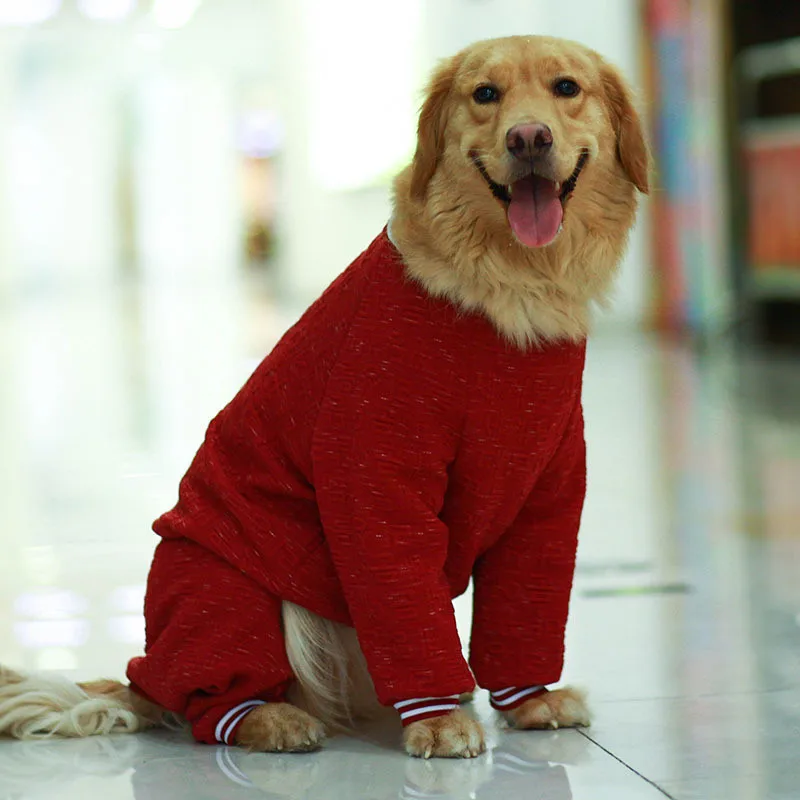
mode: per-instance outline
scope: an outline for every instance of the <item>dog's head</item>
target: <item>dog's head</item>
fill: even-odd
[[[641,125],[626,84],[617,71],[594,52],[576,43],[542,37],[512,37],[475,44],[442,64],[432,78],[419,120],[417,148],[411,168],[409,189],[412,199],[423,202],[430,191],[455,191],[463,201],[474,205],[484,224],[530,248],[544,247],[555,241],[572,216],[587,215],[607,198],[612,202],[621,190],[649,191],[649,156]]]

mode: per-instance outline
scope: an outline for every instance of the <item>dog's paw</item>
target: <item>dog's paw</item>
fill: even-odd
[[[591,723],[591,716],[587,706],[585,693],[569,687],[544,693],[527,701],[517,708],[504,712],[504,716],[512,726],[518,729],[555,729],[569,727],[588,727]]]
[[[408,754],[416,757],[427,758],[433,757],[450,758],[473,758],[485,751],[485,736],[482,724],[458,709],[447,714],[412,723],[404,730],[404,745]]]
[[[236,744],[252,751],[265,752],[306,752],[318,749],[326,737],[325,725],[317,719],[306,712],[288,703],[267,703],[256,708],[245,717],[235,735]]]

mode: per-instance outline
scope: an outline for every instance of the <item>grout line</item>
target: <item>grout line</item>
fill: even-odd
[[[626,768],[646,782],[670,800],[677,800],[674,796],[670,794],[655,782],[647,777],[627,763],[590,736],[584,730],[577,728],[578,733],[591,742]]]

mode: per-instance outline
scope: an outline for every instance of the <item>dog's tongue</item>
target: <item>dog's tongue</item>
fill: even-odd
[[[549,244],[556,237],[563,218],[563,208],[554,183],[536,175],[532,175],[515,182],[512,187],[511,200],[507,213],[509,223],[515,236],[520,243],[528,247],[539,247]]]

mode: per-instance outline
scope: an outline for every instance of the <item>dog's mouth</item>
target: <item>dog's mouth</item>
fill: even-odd
[[[475,150],[468,154],[495,198],[505,207],[509,223],[517,240],[528,247],[541,247],[551,243],[561,230],[566,203],[576,187],[579,177],[589,158],[588,150],[583,150],[578,159],[574,171],[566,181],[560,183],[532,171],[509,185],[500,184],[493,180]]]

